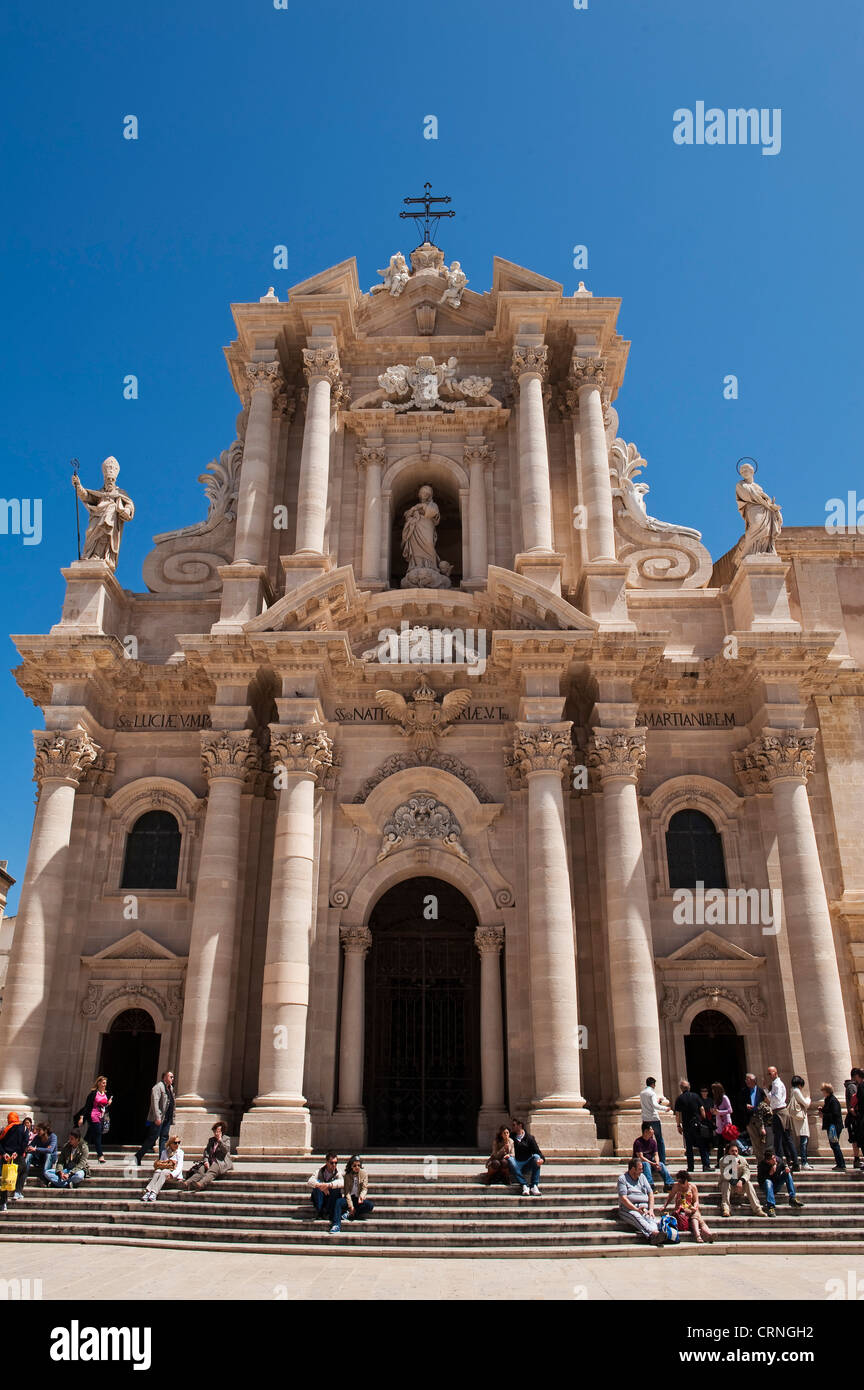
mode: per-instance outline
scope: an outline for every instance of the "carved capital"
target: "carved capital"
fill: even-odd
[[[587,755],[587,765],[597,773],[602,786],[607,780],[622,779],[637,781],[645,765],[646,755],[646,735],[644,729],[595,729],[590,736]]]
[[[296,407],[296,401],[292,391],[283,385],[274,390],[273,399],[273,415],[278,419],[284,419],[290,423],[293,419]]]
[[[761,735],[743,750],[733,755],[734,770],[744,788],[753,791],[768,790],[774,782],[793,780],[805,784],[814,767],[815,755],[815,731],[797,731],[765,729]]]
[[[504,939],[504,929],[500,927],[486,926],[477,926],[474,935],[474,942],[480,955],[491,954],[498,955],[503,947]]]
[[[245,374],[250,395],[259,390],[266,390],[272,394],[277,392],[285,386],[279,361],[267,361],[265,362],[250,362],[245,364]]]
[[[106,797],[109,793],[116,769],[117,753],[100,750],[92,764],[86,767],[78,787],[81,793],[88,793],[97,797]]]
[[[561,774],[567,769],[572,757],[571,722],[567,721],[550,725],[519,724],[516,729],[512,761],[508,758],[507,765],[513,774],[525,779],[532,772],[551,771]]]
[[[215,778],[226,778],[245,781],[249,775],[260,769],[260,751],[254,735],[251,731],[209,731],[201,735],[202,768],[209,781]]]
[[[386,449],[382,446],[362,445],[356,452],[355,459],[358,468],[363,469],[372,466],[386,467],[387,459]]]
[[[464,463],[470,470],[471,464],[479,464],[484,467],[493,463],[495,458],[495,445],[484,443],[482,444],[469,444],[464,447]]]
[[[79,731],[67,733],[49,731],[37,733],[34,738],[35,752],[33,780],[41,786],[44,780],[62,780],[78,784],[86,771],[96,762],[102,750],[87,734]]]
[[[333,389],[341,380],[341,369],[337,352],[335,348],[325,348],[307,349],[303,348],[302,352],[304,373],[308,382],[317,379],[326,379]]]
[[[369,928],[365,926],[349,926],[340,928],[340,939],[346,955],[355,954],[365,957],[373,943],[373,937]]]
[[[527,345],[517,345],[513,346],[511,369],[514,383],[518,383],[522,376],[529,374],[537,375],[545,382],[548,376],[548,347],[545,343],[539,346]]]
[[[572,360],[570,375],[568,379],[571,389],[576,393],[586,387],[595,387],[603,391],[607,384],[607,363],[604,358],[593,357],[591,358],[576,358]]]
[[[308,773],[317,779],[321,773],[333,765],[334,757],[332,740],[324,730],[313,726],[297,726],[291,727],[271,726],[271,754],[275,770],[283,769],[289,773]]]

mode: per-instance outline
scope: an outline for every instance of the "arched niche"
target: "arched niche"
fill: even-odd
[[[452,565],[451,586],[456,588],[468,571],[467,509],[469,482],[468,473],[461,464],[441,454],[430,453],[424,457],[414,454],[395,461],[387,468],[382,478],[383,542],[382,573],[387,576],[391,588],[399,588],[407,567],[402,556],[401,535],[405,511],[417,501],[420,487],[426,484],[432,487],[435,501],[441,513],[437,544],[438,556]]]

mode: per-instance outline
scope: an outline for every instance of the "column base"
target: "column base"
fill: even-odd
[[[514,561],[514,571],[558,595],[561,596],[561,574],[565,557],[561,554],[549,551],[527,551],[516,555]]]
[[[311,1119],[309,1111],[305,1106],[287,1107],[262,1105],[245,1113],[241,1122],[238,1147],[242,1149],[243,1155],[279,1153],[311,1154]]]
[[[626,585],[628,566],[616,560],[599,560],[588,563],[583,571],[577,593],[577,605],[598,622],[601,628],[612,628],[636,631],[635,625],[629,618],[626,599]]]
[[[638,1098],[620,1102],[613,1111],[610,1117],[610,1129],[615,1153],[629,1157],[632,1153],[634,1140],[641,1135],[641,1108]],[[664,1141],[669,1145],[666,1134],[670,1122],[673,1135],[678,1139],[678,1134],[671,1114],[667,1123],[664,1123]],[[661,1124],[668,1119],[664,1116]]]
[[[285,576],[285,591],[289,592],[333,569],[335,565],[332,556],[312,551],[298,551],[291,555],[280,555],[280,560]]]
[[[210,630],[214,633],[241,633],[246,623],[259,615],[263,610],[265,602],[269,605],[274,600],[265,566],[239,561],[230,565],[217,567],[217,572],[223,583],[220,617]]]
[[[494,1136],[500,1126],[506,1123],[509,1124],[510,1115],[503,1103],[499,1106],[489,1107],[481,1107],[478,1113],[477,1127],[478,1145],[481,1149],[491,1149]]]
[[[336,1106],[331,1127],[335,1135],[334,1146],[355,1152],[360,1152],[366,1147],[368,1130],[366,1112],[363,1107],[346,1107]]]
[[[230,1135],[230,1127],[226,1117],[230,1110],[227,1105],[223,1107],[212,1102],[201,1102],[192,1097],[188,1098],[178,1097],[175,1106],[175,1116],[171,1131],[180,1135],[185,1155],[199,1156],[212,1134],[213,1125],[221,1121],[226,1127],[225,1132]]]
[[[529,1112],[526,1128],[534,1135],[544,1154],[599,1154],[599,1148],[595,1120],[587,1108],[545,1106],[534,1104]]]

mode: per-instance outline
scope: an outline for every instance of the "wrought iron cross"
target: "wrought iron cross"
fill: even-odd
[[[418,225],[423,222],[424,241],[434,243],[431,232],[437,231],[438,222],[442,217],[453,218],[457,214],[453,211],[446,211],[430,206],[436,203],[451,203],[450,196],[431,195],[431,183],[427,182],[424,186],[424,195],[420,197],[406,197],[403,201],[407,204],[424,204],[424,212],[400,211],[400,219],[413,219]]]

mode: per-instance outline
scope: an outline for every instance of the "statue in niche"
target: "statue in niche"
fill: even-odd
[[[402,554],[407,564],[407,571],[401,582],[401,587],[410,588],[419,587],[444,588],[451,587],[452,565],[440,559],[436,551],[437,529],[440,518],[440,511],[434,500],[433,489],[428,485],[422,485],[418,492],[419,501],[404,512],[402,538]]]
[[[134,517],[134,505],[130,497],[116,486],[120,467],[115,457],[109,457],[102,463],[103,487],[97,490],[86,489],[81,483],[77,473],[73,474],[72,482],[78,497],[91,517],[86,531],[82,559],[103,559],[113,571],[116,567],[123,525]]]
[[[738,546],[738,556],[742,557],[751,554],[777,554],[775,542],[782,529],[782,511],[775,499],[768,496],[754,480],[756,469],[752,463],[740,462],[738,470],[741,481],[736,486],[736,499],[739,511],[745,523],[745,533]]]

